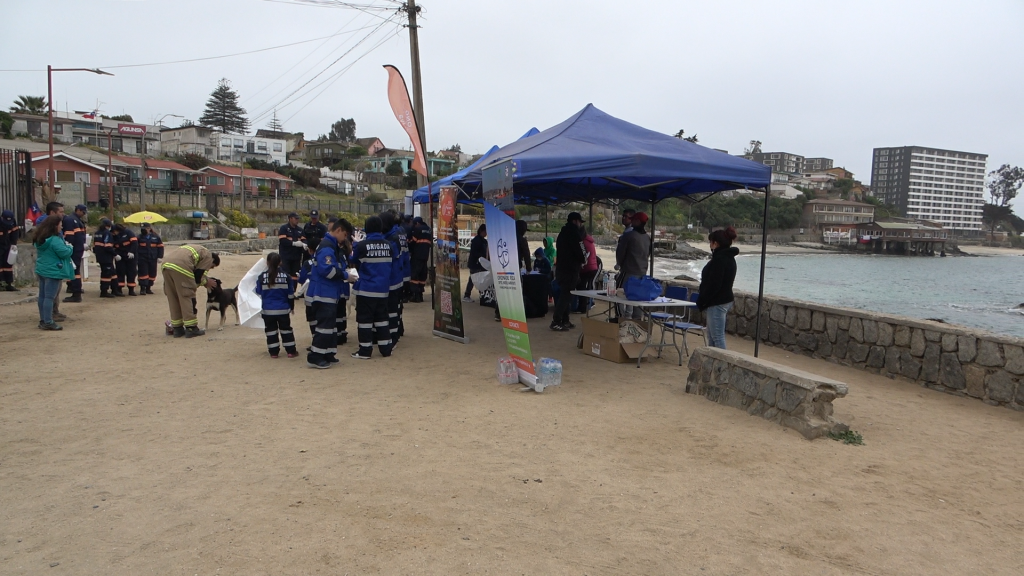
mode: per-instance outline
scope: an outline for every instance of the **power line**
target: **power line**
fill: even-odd
[[[255,115],[252,121],[255,122],[261,120],[273,109],[279,109],[292,103],[284,104],[287,101],[317,78],[323,74],[367,40],[386,24],[393,20],[394,15],[383,21],[368,34],[322,70],[291,92],[276,104]]]
[[[286,68],[284,72],[261,89],[243,99],[241,103],[248,101],[274,84],[289,73],[295,68]],[[302,59],[303,61],[311,56],[330,41],[330,39],[339,34],[359,17],[357,16],[342,26],[337,32],[311,51]],[[317,66],[342,46],[345,44],[343,43],[338,47],[331,51],[303,73],[299,75],[300,77],[308,72]],[[262,107],[265,103],[278,95],[286,89],[286,87],[273,95],[256,107]],[[349,31],[354,32],[373,27],[369,25],[364,27]]]
[[[342,42],[341,44],[329,52],[321,58],[314,64],[296,76],[296,82],[307,74],[311,72],[340,49],[344,48],[346,42]],[[287,84],[279,90],[253,107],[257,110],[265,110],[264,107],[267,103],[277,98],[280,94],[289,89],[290,86]],[[256,94],[260,93],[267,89],[290,72],[294,71],[294,66],[287,69],[280,75],[268,84],[259,90]],[[359,18],[358,14],[343,26],[342,30],[353,23]],[[306,56],[302,61],[308,58],[321,47],[317,47]],[[245,98],[244,101],[250,101],[254,95]],[[361,30],[372,26],[367,26],[359,29]],[[327,43],[326,39],[321,46]],[[374,5],[375,3],[380,0],[375,0]]]
[[[341,70],[333,76],[327,86],[304,104],[290,116],[285,121],[289,121],[293,118],[307,106],[318,98],[338,79],[354,66],[357,62],[383,44],[396,36],[400,33],[401,29],[399,26],[393,33],[384,38],[350,64]]]
[[[374,12],[383,12],[393,10],[396,8],[379,7],[372,4],[359,4],[337,0],[263,0],[269,2],[297,5],[309,7],[330,8],[345,8],[358,10],[382,19],[385,18]],[[398,7],[400,3],[394,0],[388,0]]]
[[[108,66],[101,66],[100,68],[110,69],[140,67],[185,63],[210,60],[219,59],[262,52],[323,40],[332,38],[338,36],[341,32],[330,35],[291,43],[282,45],[264,48],[243,52],[225,55],[198,58],[181,60],[152,63]],[[363,28],[349,31],[351,33],[371,27],[367,26]]]
[[[300,94],[293,96],[298,90],[294,92],[279,103],[277,108],[285,108],[296,103],[311,93],[318,88],[327,84],[323,90],[304,104],[299,110],[302,109],[318,97],[335,81],[350,70],[353,66],[363,58],[396,34],[397,30],[394,34],[390,35],[381,40],[350,63]],[[257,117],[261,120],[267,116],[268,112],[266,110]],[[285,121],[290,121],[298,111],[289,116]]]

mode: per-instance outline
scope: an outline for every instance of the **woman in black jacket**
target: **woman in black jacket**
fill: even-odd
[[[702,270],[697,307],[706,312],[708,341],[709,346],[725,349],[725,328],[727,313],[732,307],[734,298],[732,288],[736,273],[736,265],[735,258],[739,250],[731,246],[737,235],[733,227],[729,227],[723,230],[717,230],[709,234],[709,241],[712,254],[710,261]]]
[[[471,240],[468,261],[470,275],[486,270],[479,263],[479,258],[489,258],[488,253],[488,246],[486,224],[481,224],[478,228],[476,236]],[[472,277],[467,282],[463,300],[467,302],[472,302],[471,295],[473,287]],[[483,304],[482,298],[480,303]]]

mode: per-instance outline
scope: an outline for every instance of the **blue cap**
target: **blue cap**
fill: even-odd
[[[75,210],[77,211],[79,210],[87,212],[88,210],[87,206],[83,204],[80,204],[75,206]]]

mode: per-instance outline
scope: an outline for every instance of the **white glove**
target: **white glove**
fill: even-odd
[[[115,255],[115,261],[119,261],[121,260],[121,256],[119,255]]]
[[[298,240],[294,240],[296,241],[293,241],[293,246],[304,249],[308,246],[303,242]]]
[[[303,296],[308,288],[309,280],[307,280],[297,288],[295,293],[295,297],[298,298]]]
[[[130,259],[134,259],[135,257],[134,253],[129,252],[127,255],[128,258]]]
[[[348,278],[346,281],[350,283],[354,283],[359,280],[359,275],[357,269],[353,268],[348,270]]]

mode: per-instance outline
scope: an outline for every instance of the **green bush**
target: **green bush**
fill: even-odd
[[[243,236],[237,233],[229,233],[227,239],[231,241],[240,241],[244,239]]]
[[[229,225],[239,228],[254,228],[258,225],[255,219],[237,210],[229,210],[227,216]]]
[[[1012,247],[1017,248],[1024,248],[1024,236],[1016,235],[1009,235],[1009,241]]]

